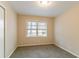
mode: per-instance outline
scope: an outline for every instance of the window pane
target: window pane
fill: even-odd
[[[38,29],[47,29],[47,26],[38,26]]]
[[[32,25],[37,25],[37,22],[32,22]]]
[[[36,31],[37,30],[28,30],[27,35],[29,38],[30,36],[33,37],[37,36]]]
[[[37,26],[32,26],[31,30],[32,29],[37,29]]]
[[[28,29],[37,29],[37,26],[32,26],[28,25],[27,28]]]
[[[27,36],[30,36],[31,34],[31,30],[27,30]]]
[[[38,22],[38,26],[46,26],[47,24],[43,22]]]
[[[38,30],[38,36],[47,36],[47,30]]]
[[[34,34],[29,35],[32,37],[36,37],[38,35]]]
[[[35,33],[36,35],[36,30],[31,30],[31,33]]]
[[[47,29],[47,24],[42,22],[39,22],[38,25],[38,29]]]
[[[44,37],[47,37],[47,33],[45,33],[41,35]]]
[[[29,25],[28,24],[27,29],[31,29],[31,26]]]
[[[36,35],[36,30],[31,30],[31,36],[36,36],[37,34]]]

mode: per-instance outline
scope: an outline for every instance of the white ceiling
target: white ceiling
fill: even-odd
[[[73,5],[79,3],[77,2],[65,2],[67,1],[63,2],[64,1],[59,2],[55,1],[57,2],[53,2],[56,4],[53,4],[49,7],[45,8],[44,7],[40,7],[37,3],[37,1],[9,1],[9,2],[11,6],[17,13],[25,15],[30,15],[41,16],[54,17],[55,17],[62,14],[64,12],[73,6]]]

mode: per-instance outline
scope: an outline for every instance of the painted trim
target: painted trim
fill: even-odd
[[[5,9],[1,4],[0,7],[3,9],[4,13],[4,59],[5,57]]]
[[[79,58],[79,55],[76,54],[71,51],[70,51],[67,49],[66,49],[63,47],[57,44],[55,44],[56,46],[70,53],[78,58]]]
[[[25,46],[34,46],[41,45],[45,45],[54,44],[52,43],[43,43],[39,44],[29,44],[17,45],[18,47]]]
[[[13,54],[17,47],[6,57],[4,58],[11,58],[9,57]]]

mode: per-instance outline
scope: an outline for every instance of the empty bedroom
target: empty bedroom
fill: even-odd
[[[0,34],[1,32],[0,37],[0,58],[78,58],[79,56],[79,1],[54,1],[44,0],[46,1],[41,0],[39,1],[0,1]]]

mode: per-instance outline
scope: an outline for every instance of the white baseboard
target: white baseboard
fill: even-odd
[[[9,57],[13,54],[17,47],[9,54],[10,55],[6,58],[11,58]]]
[[[64,50],[70,53],[78,58],[79,58],[79,55],[76,54],[72,52],[67,49],[66,49],[59,45],[55,44],[55,45]],[[29,45],[25,44],[23,45],[19,45],[12,51],[8,57],[9,58],[13,53],[16,49],[17,47],[24,46],[36,46],[36,44]],[[50,43],[48,44],[37,44],[40,45],[47,45],[52,44]]]
[[[39,44],[28,44],[18,45],[18,47],[25,46],[34,46],[41,45],[45,45],[54,44],[52,43],[43,43]]]
[[[70,51],[67,49],[66,49],[59,45],[55,44],[56,46],[70,53],[78,58],[79,58],[79,55],[76,54],[71,51]]]

